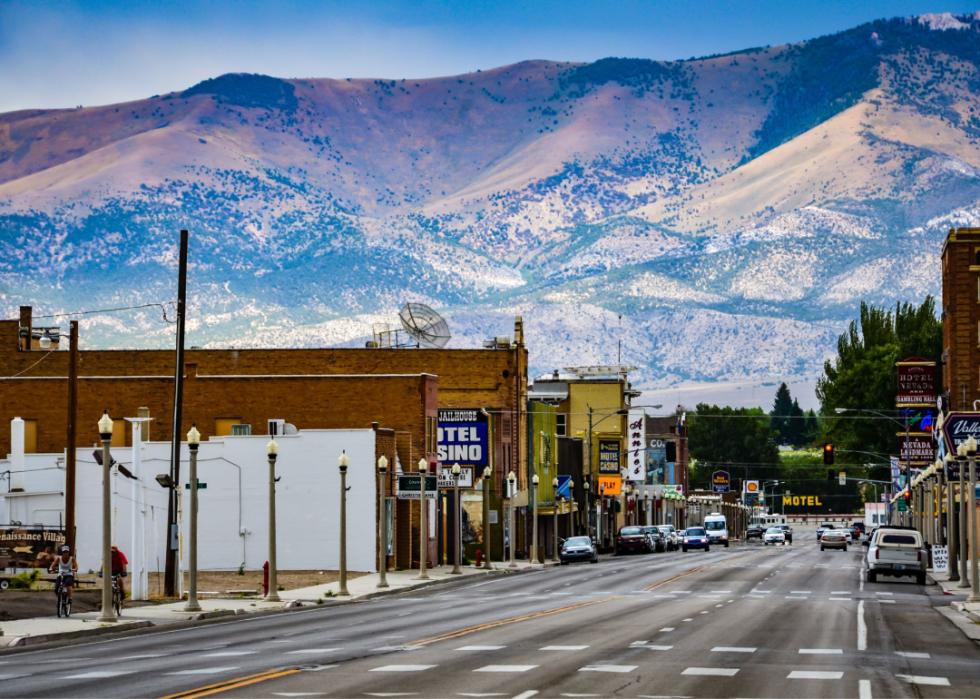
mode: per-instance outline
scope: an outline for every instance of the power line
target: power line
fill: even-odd
[[[63,313],[32,316],[35,318],[59,318],[118,312],[148,308],[160,308],[164,321],[168,323],[176,323],[176,320],[171,320],[167,315],[167,306],[172,307],[176,305],[172,300],[165,302],[156,302],[131,306],[91,310],[82,310]]]

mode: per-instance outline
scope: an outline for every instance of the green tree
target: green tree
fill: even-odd
[[[770,413],[770,428],[775,438],[779,444],[789,444],[792,432],[792,411],[794,403],[787,385],[784,381],[777,390],[774,400],[773,407]]]
[[[695,488],[707,488],[710,484],[711,471],[729,466],[732,479],[750,478],[768,478],[778,467],[778,451],[770,426],[770,417],[760,408],[735,408],[704,404],[698,404],[694,415],[689,415],[688,424],[689,447],[691,455],[697,462],[691,473],[691,485]]]

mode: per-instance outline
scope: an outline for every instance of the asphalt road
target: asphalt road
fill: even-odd
[[[212,684],[222,697],[492,697],[916,697],[980,697],[980,650],[932,607],[950,602],[935,587],[923,588],[908,579],[875,584],[861,583],[860,558],[865,548],[820,552],[811,532],[798,531],[796,545],[783,547],[742,546],[698,552],[605,558],[597,565],[581,564],[336,606],[210,624],[189,629],[162,631],[56,649],[0,654],[0,697],[150,697],[200,689],[198,696],[211,695]]]

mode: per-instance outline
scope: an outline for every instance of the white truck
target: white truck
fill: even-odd
[[[729,536],[727,528],[727,520],[723,514],[715,512],[707,515],[704,519],[704,526],[711,544],[720,544],[727,548],[729,545]]]
[[[864,519],[865,529],[869,532],[876,527],[882,526],[886,524],[888,519],[887,503],[875,502],[865,502],[865,510]]]
[[[920,533],[914,529],[886,527],[877,529],[868,544],[868,550],[865,560],[866,579],[870,583],[876,582],[879,575],[890,576],[913,576],[919,585],[925,584],[928,555],[923,546],[923,541]]]

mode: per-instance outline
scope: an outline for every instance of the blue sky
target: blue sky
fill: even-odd
[[[422,77],[460,73],[535,58],[584,62],[611,55],[664,59],[681,58],[799,40],[841,30],[875,18],[947,11],[959,13],[975,11],[977,3],[901,0],[878,1],[710,0],[683,2],[620,0],[597,2],[543,0],[539,2],[419,0],[409,2],[352,0],[346,2],[324,1],[151,2],[146,0],[61,2],[0,0],[0,112],[36,107],[64,107],[112,103],[185,88],[205,78],[227,72],[258,72],[284,77]]]

